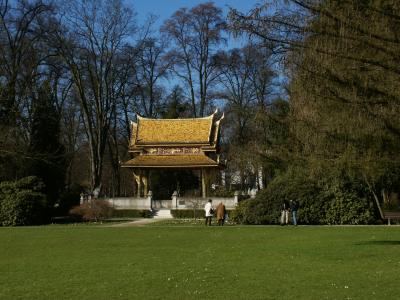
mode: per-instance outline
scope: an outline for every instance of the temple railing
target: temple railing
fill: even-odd
[[[239,193],[235,191],[235,195],[232,197],[209,197],[205,198],[199,197],[179,197],[175,191],[172,197],[171,209],[186,209],[199,208],[203,208],[210,198],[214,207],[221,203],[221,202],[225,205],[226,209],[234,209],[237,204],[239,200]]]
[[[202,209],[208,200],[210,199],[212,200],[212,204],[215,208],[219,203],[223,203],[227,209],[234,209],[243,195],[236,191],[233,197],[209,197],[205,198],[199,197],[180,197],[177,192],[174,192],[170,200],[153,200],[152,193],[153,192],[149,191],[147,197],[126,197],[108,198],[103,200],[108,202],[116,209],[138,209],[142,210],[149,209],[191,209],[195,208],[198,209]]]
[[[150,210],[152,206],[152,195],[150,190],[147,197],[123,197],[109,198],[103,199],[106,201],[111,204],[112,207],[116,209],[131,209],[146,210]]]

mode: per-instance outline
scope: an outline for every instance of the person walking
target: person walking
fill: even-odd
[[[216,210],[216,214],[219,226],[223,226],[224,225],[226,210],[225,205],[221,202],[220,202],[217,207]]]
[[[292,218],[293,225],[297,226],[297,216],[298,204],[296,200],[290,200],[290,207]]]
[[[212,201],[213,200],[209,199],[204,208],[205,212],[205,225],[211,226],[211,221],[214,211],[212,205]]]
[[[286,200],[284,200],[281,205],[281,215],[280,222],[281,220],[281,225],[287,225],[289,221],[289,205]]]

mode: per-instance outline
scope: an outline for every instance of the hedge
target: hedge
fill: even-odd
[[[114,218],[148,218],[152,217],[153,213],[149,210],[145,210],[125,209],[115,209],[112,214],[111,217]]]

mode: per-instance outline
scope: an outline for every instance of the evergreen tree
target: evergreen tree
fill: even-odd
[[[400,51],[398,35],[400,28],[400,6],[399,2],[377,1],[324,1],[311,13],[316,17],[304,28],[308,33],[304,40],[303,47],[294,49],[291,59],[293,75],[291,89],[293,131],[298,140],[297,145],[303,156],[315,165],[325,168],[341,168],[346,169],[357,176],[363,178],[374,194],[378,194],[382,188],[391,189],[392,183],[388,181],[387,173],[400,173],[400,163],[399,159],[400,147],[400,95],[399,90],[400,70],[397,61]]]
[[[162,117],[165,118],[170,119],[181,118],[190,116],[190,104],[184,101],[185,98],[183,90],[179,85],[176,85],[168,96],[166,100],[165,107],[164,111],[162,113]]]
[[[230,16],[232,28],[240,32],[246,32],[261,39],[266,45],[270,45],[275,53],[279,53],[285,57],[285,64],[290,81],[289,91],[290,103],[290,148],[291,162],[306,163],[312,172],[320,171],[322,175],[339,169],[344,170],[350,175],[362,178],[375,197],[383,189],[392,190],[396,186],[393,182],[400,172],[400,95],[399,91],[400,68],[398,62],[400,50],[399,30],[400,26],[400,3],[396,1],[363,0],[343,1],[322,1],[292,0],[276,2],[289,9],[270,9],[274,1],[267,1],[247,15],[232,10]]]
[[[64,152],[64,148],[60,141],[60,116],[56,109],[48,82],[45,82],[39,89],[37,96],[33,102],[33,113],[30,140],[29,149],[30,158],[27,165],[26,173],[30,175],[36,176],[42,179],[45,185],[45,189],[49,205],[54,205],[64,187],[65,171],[66,170]]]

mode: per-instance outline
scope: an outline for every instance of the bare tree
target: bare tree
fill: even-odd
[[[214,57],[217,63],[220,74],[219,81],[222,88],[219,97],[226,100],[225,110],[228,120],[225,134],[230,141],[228,148],[228,156],[230,159],[230,168],[234,171],[239,170],[242,186],[245,182],[249,182],[248,177],[255,177],[262,173],[259,153],[265,152],[266,142],[267,128],[266,124],[268,112],[267,107],[272,101],[269,97],[272,81],[273,72],[270,65],[271,55],[260,47],[250,44],[241,49],[234,49],[228,52],[221,52]],[[255,155],[247,156],[250,148]]]
[[[165,37],[156,35],[153,30],[153,26],[155,17],[151,15],[142,29],[144,32],[139,40],[135,50],[135,69],[133,74],[134,80],[135,95],[138,99],[139,111],[143,116],[154,117],[160,109],[163,90],[160,83],[161,79],[165,78],[172,62],[171,60],[164,59],[167,47],[167,42]]]
[[[45,61],[49,53],[44,49],[43,40],[43,35],[47,30],[41,23],[41,19],[49,18],[53,10],[52,6],[44,4],[40,1],[0,1],[0,162],[1,166],[0,179],[13,179],[24,176],[24,165],[25,159],[32,159],[33,154],[27,151],[31,133],[32,113],[32,104],[43,81],[48,80],[49,74],[43,71],[47,68]]]
[[[47,54],[39,51],[43,29],[40,25],[39,19],[44,15],[51,11],[51,7],[44,4],[40,1],[30,3],[25,1],[17,1],[13,6],[7,1],[0,1],[0,77],[2,78],[0,92],[0,116],[3,123],[10,123],[15,125],[17,116],[21,113],[21,107],[25,98],[29,95],[31,84],[37,74],[37,68]]]
[[[173,62],[172,72],[184,82],[189,91],[193,116],[202,116],[206,113],[206,109],[211,97],[209,92],[218,75],[216,68],[211,59],[217,48],[224,40],[222,36],[222,31],[225,27],[222,17],[222,12],[220,8],[215,7],[212,2],[206,2],[190,9],[182,8],[173,14],[173,16],[164,23],[162,30],[166,36],[175,43],[165,58]],[[195,101],[198,96],[200,101]]]
[[[227,101],[227,108],[230,114],[234,115],[234,123],[236,127],[233,135],[231,138],[236,140],[239,143],[244,143],[247,139],[247,131],[249,123],[254,111],[253,109],[255,98],[255,94],[251,84],[250,71],[250,58],[249,53],[242,49],[234,49],[228,52],[221,52],[214,58],[218,63],[219,70],[221,74],[219,80],[223,88],[223,89],[219,96]]]
[[[117,80],[121,68],[118,57],[122,50],[127,37],[132,29],[132,11],[123,5],[122,1],[118,0],[108,1],[81,1],[77,0],[69,3],[64,15],[60,19],[61,26],[57,32],[51,36],[49,40],[55,41],[58,54],[63,60],[70,71],[81,108],[85,130],[87,135],[90,152],[91,185],[93,190],[101,188],[101,182],[104,154],[109,132],[110,125],[115,114],[117,100],[123,89],[123,83]]]

